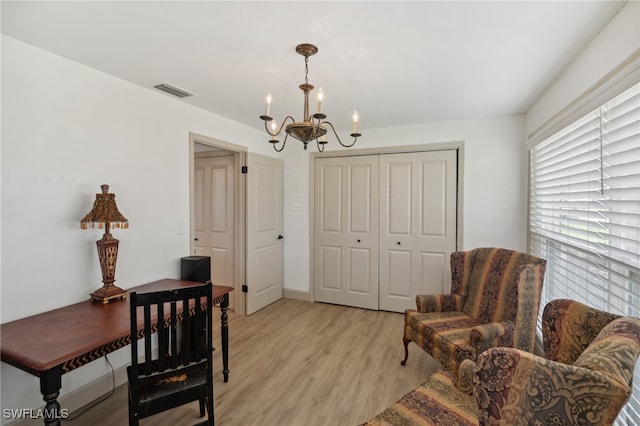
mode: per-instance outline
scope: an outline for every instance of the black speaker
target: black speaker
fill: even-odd
[[[183,280],[201,282],[208,282],[211,278],[211,271],[210,256],[189,256],[181,258],[181,279]]]

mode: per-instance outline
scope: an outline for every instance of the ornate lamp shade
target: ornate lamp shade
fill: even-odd
[[[102,238],[96,242],[103,279],[103,286],[91,294],[91,299],[103,303],[108,303],[113,299],[122,299],[126,298],[126,291],[114,285],[116,265],[119,244],[119,240],[113,238],[109,230],[113,226],[117,228],[128,228],[128,221],[118,210],[115,200],[115,194],[108,193],[109,185],[101,185],[102,193],[96,195],[92,210],[81,220],[81,229],[87,229],[89,225],[93,229],[97,223],[99,229],[105,228],[105,232]]]

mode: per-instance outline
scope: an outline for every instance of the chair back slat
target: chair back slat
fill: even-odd
[[[151,304],[145,304],[143,310],[144,308],[144,337],[145,357],[145,361],[144,370],[146,375],[151,374],[152,370],[152,358],[151,323]]]
[[[194,309],[195,309],[194,317],[193,317],[195,326],[194,329],[196,331],[193,337],[194,345],[195,349],[193,355],[193,359],[196,363],[201,360],[204,354],[204,347],[203,340],[204,334],[206,330],[204,327],[203,321],[205,320],[204,314],[205,314],[201,301],[197,301]]]
[[[178,342],[178,334],[177,309],[175,301],[172,301],[170,305],[171,307],[170,321],[169,328],[170,326],[171,344],[171,368],[173,369],[177,368],[178,364],[178,359],[175,355],[178,351],[177,340]]]
[[[184,366],[190,363],[190,345],[192,344],[190,331],[193,318],[190,314],[190,304],[190,300],[185,297],[182,301],[183,314],[182,329],[182,335],[183,337],[181,342],[182,346],[181,360]]]
[[[158,325],[157,329],[158,341],[158,371],[163,372],[167,367],[167,357],[168,353],[167,340],[167,332],[164,326],[164,303],[157,303],[157,311]]]

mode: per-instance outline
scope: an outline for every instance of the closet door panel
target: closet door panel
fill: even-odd
[[[342,230],[342,185],[342,167],[338,166],[328,166],[322,169],[321,176],[322,180],[321,184],[322,192],[320,223],[322,232],[340,234]]]
[[[322,290],[325,291],[336,291],[340,292],[342,288],[342,278],[341,273],[342,265],[342,249],[339,247],[324,245],[321,249],[321,263],[322,267],[320,271],[319,283]]]
[[[370,235],[372,231],[371,226],[371,211],[372,207],[371,202],[372,166],[371,164],[352,165],[349,170],[350,175],[349,180],[350,184],[348,196],[347,194],[349,208],[348,212],[350,233]]]
[[[445,289],[447,281],[447,277],[450,277],[450,253],[436,253],[424,251],[420,253],[420,277],[416,294],[441,294],[449,291],[449,288]]]
[[[411,292],[411,288],[412,252],[407,250],[401,250],[391,249],[386,251],[386,262],[382,263],[387,263],[385,280],[388,282],[388,288],[386,296],[390,298],[396,298],[398,297],[403,299],[410,296]]]
[[[422,190],[420,199],[421,203],[421,216],[420,227],[422,236],[431,237],[441,237],[447,234],[447,181],[447,163],[443,161],[424,161],[421,165],[421,179],[420,186]]]
[[[372,264],[371,251],[367,249],[351,248],[349,251],[349,265],[348,269],[349,273],[349,291],[353,293],[368,294],[370,291],[370,285],[371,279],[370,275],[371,271],[370,265]],[[375,265],[377,259],[372,261]]]

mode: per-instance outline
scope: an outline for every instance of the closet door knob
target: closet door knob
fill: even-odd
[[[397,245],[401,245],[401,242],[399,241],[398,240]]]
[[[359,239],[356,241],[359,243],[362,241]]]

